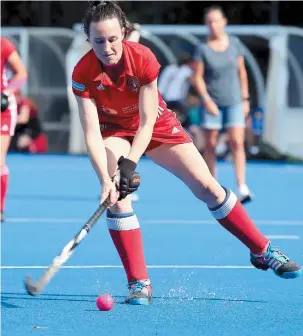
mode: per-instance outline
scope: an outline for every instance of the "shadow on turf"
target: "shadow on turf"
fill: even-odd
[[[41,294],[36,297],[32,297],[22,293],[2,292],[2,299],[32,300],[45,301],[58,301],[81,302],[95,302],[97,295],[84,295],[62,294]],[[196,297],[189,298],[185,297],[153,296],[153,300],[184,301],[212,301],[235,302],[260,303],[268,303],[267,301],[261,300],[251,300],[236,298],[238,299],[220,298]],[[114,296],[115,300],[120,300],[114,302],[117,304],[125,304],[124,302],[125,296]],[[7,306],[4,308],[17,308],[15,307],[11,307]],[[85,296],[88,299],[84,299]],[[87,310],[90,311],[95,311],[93,310]]]
[[[1,300],[1,308],[11,308],[9,309],[14,308],[20,308],[19,306],[5,302]]]

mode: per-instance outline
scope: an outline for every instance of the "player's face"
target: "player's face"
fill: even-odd
[[[216,10],[209,12],[207,16],[206,17],[206,23],[210,31],[213,36],[219,36],[223,33],[227,23],[227,20],[226,20],[221,12],[217,10]]]
[[[122,41],[124,37],[124,32],[116,18],[112,18],[104,21],[94,22],[90,23],[90,33],[89,40],[96,55],[101,62],[107,65],[113,65],[118,63],[122,56]]]

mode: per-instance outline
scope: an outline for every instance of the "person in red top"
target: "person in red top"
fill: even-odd
[[[116,2],[106,1],[95,1],[90,4],[84,17],[84,30],[93,48],[75,65],[72,77],[72,88],[78,104],[79,114],[90,159],[102,186],[101,202],[110,197],[110,204],[107,214],[108,229],[125,269],[130,293],[124,302],[131,304],[149,304],[152,298],[152,289],[146,266],[139,222],[133,210],[129,195],[139,187],[140,177],[136,171],[137,163],[144,153],[155,162],[182,180],[190,189],[197,198],[204,202],[215,219],[226,229],[248,247],[252,264],[257,268],[265,270],[270,268],[281,278],[294,278],[300,276],[301,268],[278,250],[272,246],[268,239],[260,232],[232,191],[221,186],[211,174],[201,155],[175,117],[174,113],[168,109],[157,89],[157,82],[160,66],[151,50],[141,44],[124,40],[128,28],[126,16]]]
[[[48,140],[45,133],[43,132],[41,124],[39,119],[37,106],[33,100],[28,97],[22,96],[19,91],[16,93],[17,107],[17,124],[14,136],[12,138],[9,149],[11,151],[18,151],[30,153],[43,153],[47,152],[48,146]]]
[[[27,78],[27,72],[19,55],[15,47],[8,39],[1,37],[1,116],[0,129],[1,151],[0,161],[1,177],[1,200],[0,207],[1,221],[4,222],[4,210],[5,202],[8,186],[8,179],[9,171],[6,163],[6,159],[11,137],[14,133],[17,116],[17,109],[14,92],[24,84]],[[6,73],[8,67],[13,73],[13,78],[8,82]]]

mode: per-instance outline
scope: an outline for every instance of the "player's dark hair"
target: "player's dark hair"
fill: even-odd
[[[212,6],[205,8],[204,13],[204,21],[208,15],[208,14],[214,11],[217,11],[221,13],[224,18],[226,18],[226,16],[224,12],[222,7],[217,5],[212,5]]]
[[[116,1],[89,1],[89,6],[84,16],[83,21],[83,26],[85,34],[89,37],[89,33],[90,33],[89,29],[92,22],[96,22],[103,21],[108,19],[117,18],[120,24],[121,28],[124,28],[125,32],[125,36],[128,36],[130,29],[131,31],[131,26],[127,19],[125,14]]]

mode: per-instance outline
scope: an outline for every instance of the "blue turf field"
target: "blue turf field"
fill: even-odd
[[[99,189],[96,177],[86,157],[9,155],[8,161],[11,172],[11,181],[6,216],[8,221],[2,225],[2,330],[4,336],[51,335],[71,335],[75,336],[106,335],[116,336],[179,335],[303,335],[303,278],[294,280],[284,280],[274,276],[272,272],[263,272],[250,267],[248,250],[215,222],[203,205],[193,197],[183,184],[147,159],[143,159],[138,168],[142,177],[139,201],[134,206],[142,225],[147,260],[154,293],[154,303],[149,307],[123,305],[123,298],[127,294],[125,277],[117,254],[112,244],[103,219],[95,227],[67,264],[68,268],[62,269],[39,297],[29,297],[23,289],[23,279],[28,273],[36,280],[53,258],[74,235],[97,206]],[[256,196],[255,201],[246,207],[262,231],[272,238],[273,243],[303,265],[303,165],[252,163],[248,165],[248,181]],[[100,293],[111,293],[115,299],[115,305],[111,312],[101,312],[96,309],[95,300]],[[232,166],[228,163],[219,163],[219,179],[222,184],[234,188],[234,176]],[[163,190],[159,194],[159,185],[163,185]]]

